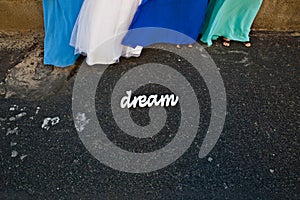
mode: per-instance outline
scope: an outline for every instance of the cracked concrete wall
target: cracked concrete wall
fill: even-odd
[[[42,1],[40,0],[0,0],[0,30],[3,31],[15,31],[38,30],[42,30],[43,28],[43,18]]]
[[[0,31],[15,31],[38,30],[43,30],[43,24],[42,0],[0,0]],[[264,0],[263,5],[260,11],[258,16],[255,21],[253,28],[260,30],[281,30],[300,31],[300,4],[299,0]]]
[[[300,1],[298,0],[263,0],[263,4],[255,21],[254,24],[253,28],[263,30],[281,30],[300,31]]]

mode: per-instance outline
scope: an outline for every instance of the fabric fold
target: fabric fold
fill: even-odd
[[[144,0],[137,11],[130,27],[130,31],[123,40],[123,44],[133,47],[138,46],[146,46],[157,43],[187,44],[195,43],[200,33],[206,10],[207,4],[207,0]],[[139,29],[138,32],[134,30]]]
[[[129,47],[126,47],[121,44],[122,40],[126,34],[141,0],[85,0],[75,25],[73,31],[70,43],[75,49],[75,53],[80,53],[87,56],[87,62],[89,65],[100,64],[112,64],[118,62],[124,52],[127,57],[131,55],[138,56],[138,50],[135,51]]]
[[[69,45],[69,43],[72,31],[83,1],[84,0],[72,0],[72,4],[68,1],[62,0],[43,0],[44,22],[45,35],[44,42],[44,64],[57,66],[58,67],[67,67],[74,64],[79,55],[74,55],[74,48]]]

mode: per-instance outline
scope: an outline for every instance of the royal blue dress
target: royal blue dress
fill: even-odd
[[[44,46],[44,64],[54,65],[60,67],[66,67],[74,64],[79,55],[74,55],[74,48],[69,45],[73,27],[75,23],[81,7],[83,0],[74,0],[70,1],[62,0],[43,0],[44,20],[45,35]]]
[[[137,11],[130,27],[130,31],[123,40],[123,44],[131,47],[142,46],[146,46],[157,43],[186,44],[191,44],[195,42],[200,34],[203,21],[205,16],[208,0],[143,0]],[[155,27],[153,28],[146,28],[147,27]],[[139,29],[141,28],[145,28],[147,29]]]

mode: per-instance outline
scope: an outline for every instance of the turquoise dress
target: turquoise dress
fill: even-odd
[[[228,38],[235,41],[246,42],[250,40],[249,35],[252,24],[257,14],[262,3],[262,0],[210,0],[208,7],[206,16],[204,22],[202,32],[202,36],[201,41],[208,44],[208,46],[212,46],[212,40],[216,40],[220,36]]]
[[[70,1],[62,0],[43,0],[44,20],[45,35],[44,44],[44,64],[52,65],[60,67],[66,67],[74,64],[79,55],[74,55],[74,48],[69,45],[70,41],[71,34],[82,4],[84,0],[74,0]]]

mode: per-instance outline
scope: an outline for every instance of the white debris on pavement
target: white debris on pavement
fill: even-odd
[[[271,172],[269,173],[273,173],[272,174],[276,171],[273,169],[268,170]]]
[[[17,105],[12,105],[14,106],[10,107],[9,111],[14,111],[18,109],[20,107]]]
[[[40,107],[37,107],[36,110],[35,114],[37,115],[39,113],[40,109]]]
[[[15,121],[17,119],[15,117],[11,117],[10,116],[9,121]]]
[[[28,156],[29,155],[23,155],[19,158],[22,160]]]
[[[3,122],[7,120],[7,118],[4,118],[0,117],[0,126],[2,126],[1,122]],[[4,130],[6,128],[1,128]]]
[[[44,129],[49,130],[50,126],[49,125],[50,120],[51,122],[51,118],[45,118],[43,122],[42,127]]]
[[[223,183],[224,189],[228,190],[227,189],[229,188],[227,184],[225,183]]]
[[[210,162],[214,161],[213,160],[213,158],[209,157],[208,160]]]
[[[17,157],[18,153],[17,151],[13,150],[11,154],[12,159],[13,158]]]
[[[53,118],[51,121],[51,125],[53,126],[59,123],[60,121],[61,120],[57,117]]]
[[[87,119],[85,113],[77,113],[75,120],[75,127],[78,132],[82,132],[85,128],[85,126],[89,123],[90,119]]]
[[[23,112],[18,114],[14,117],[17,119],[21,118],[27,115],[27,113],[25,112]]]
[[[7,130],[6,136],[12,134],[16,134],[17,136],[19,132],[19,128],[17,127],[13,129],[9,128]]]
[[[9,121],[14,121],[23,117],[27,115],[27,113],[26,112],[22,112],[14,116],[9,118]]]
[[[12,147],[17,145],[17,143],[15,142],[11,142],[10,145]]]
[[[45,118],[43,122],[42,127],[44,129],[49,130],[51,126],[54,126],[60,122],[60,118],[58,117],[51,118],[49,117],[47,118]]]

